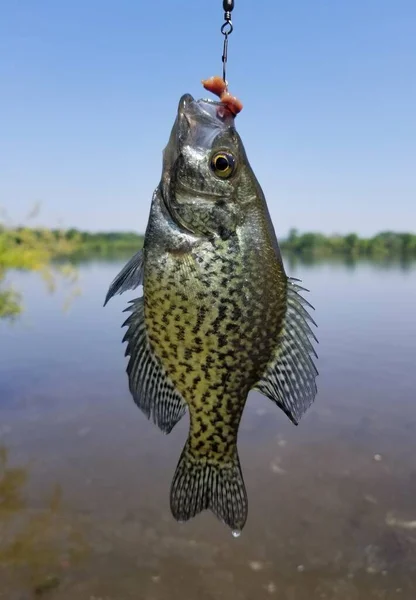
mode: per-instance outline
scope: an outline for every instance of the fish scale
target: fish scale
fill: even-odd
[[[132,258],[111,284],[106,301],[116,294],[143,285],[143,296],[131,302],[124,339],[127,343],[129,388],[137,405],[164,433],[169,433],[188,409],[190,417],[189,433],[172,482],[170,500],[172,514],[179,521],[186,521],[206,508],[234,530],[242,530],[247,520],[248,502],[237,450],[238,429],[249,392],[254,388],[267,396],[296,424],[315,398],[317,372],[313,360],[314,350],[309,305],[299,293],[304,290],[286,275],[277,241],[262,190],[249,164],[242,142],[235,129],[233,115],[220,103],[194,100],[189,94],[181,98],[169,142],[164,151],[162,178],[154,193],[143,250]],[[221,157],[217,168],[214,157]]]
[[[161,260],[159,255],[154,262],[149,251],[149,272],[145,271],[145,318],[150,344],[155,355],[163,357],[167,371],[174,385],[188,404],[191,416],[191,444],[203,455],[218,456],[236,443],[237,431],[246,395],[268,363],[267,358],[275,344],[275,340],[281,328],[282,312],[279,308],[281,298],[276,287],[273,299],[264,277],[253,276],[247,280],[244,275],[250,262],[257,262],[257,256],[245,256],[236,237],[226,241],[219,239],[187,254],[173,254]],[[257,354],[253,348],[257,347],[263,351]]]

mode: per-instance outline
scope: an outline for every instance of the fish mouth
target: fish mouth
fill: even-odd
[[[205,99],[195,100],[193,96],[189,93],[184,93],[180,99],[178,105],[178,115],[184,115],[192,113],[198,113],[202,114],[211,115],[212,117],[216,116],[216,107],[226,106],[220,102],[210,99]]]
[[[207,137],[213,137],[208,135],[208,132],[216,134],[230,127],[234,126],[234,115],[228,111],[223,103],[209,99],[203,99],[195,100],[191,94],[187,93],[180,98],[177,111],[178,132],[181,140],[185,140],[190,133],[198,130],[199,132],[204,131]]]

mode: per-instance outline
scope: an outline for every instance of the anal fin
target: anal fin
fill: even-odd
[[[130,306],[124,310],[132,313],[122,326],[129,326],[122,342],[127,341],[126,356],[130,356],[127,368],[127,372],[129,380],[129,388],[135,402],[147,417],[152,419],[157,426],[165,433],[169,433],[186,412],[186,403],[174,386],[163,367],[151,349],[147,337],[144,319],[144,301],[142,297],[131,301]]]
[[[313,402],[317,393],[316,378],[318,372],[313,361],[313,356],[317,357],[312,342],[317,340],[311,329],[310,324],[316,325],[305,307],[313,308],[299,293],[303,288],[294,283],[294,279],[289,278],[287,292],[287,308],[281,333],[278,340],[276,353],[263,375],[254,388],[275,402],[285,413],[293,423],[297,425],[302,416]]]

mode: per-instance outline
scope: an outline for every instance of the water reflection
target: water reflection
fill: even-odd
[[[409,257],[383,258],[377,258],[368,259],[360,257],[348,256],[336,256],[324,258],[315,257],[311,254],[300,255],[302,254],[284,253],[284,259],[286,270],[290,276],[291,271],[303,266],[316,266],[328,264],[343,267],[353,272],[358,267],[368,266],[375,270],[391,270],[395,271],[399,270],[406,271],[410,271],[416,267],[416,259]]]
[[[0,452],[0,567],[7,575],[9,585],[14,584],[38,595],[58,587],[70,568],[76,566],[86,557],[89,547],[81,529],[68,522],[62,510],[62,488],[57,483],[46,495],[44,508],[32,508],[28,505],[26,494],[29,476],[29,466],[11,466],[7,448],[2,444]]]

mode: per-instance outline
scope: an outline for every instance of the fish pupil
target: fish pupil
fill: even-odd
[[[220,171],[225,171],[229,166],[229,162],[227,158],[225,157],[218,157],[215,164],[216,168]]]

